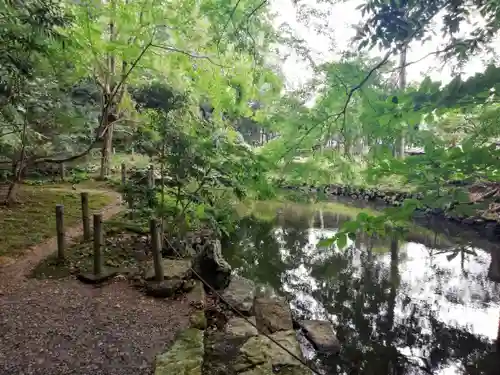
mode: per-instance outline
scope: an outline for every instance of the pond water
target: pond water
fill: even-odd
[[[257,219],[257,215],[243,218],[230,238],[223,246],[226,258],[238,273],[263,285],[267,285],[288,298],[296,316],[305,319],[326,319],[333,323],[342,348],[339,356],[309,355],[326,374],[407,375],[434,374],[438,375],[473,374],[500,375],[500,360],[494,342],[498,332],[500,309],[500,286],[487,278],[491,253],[496,247],[478,249],[458,238],[450,244],[432,246],[432,238],[414,240],[423,236],[409,236],[411,241],[376,240],[361,235],[344,250],[322,248],[315,246],[321,238],[331,236],[347,218],[340,214],[305,211],[288,206],[265,220]]]

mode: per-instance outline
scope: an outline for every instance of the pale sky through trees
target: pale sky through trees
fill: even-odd
[[[319,57],[324,61],[339,59],[339,52],[355,47],[350,41],[355,34],[355,29],[351,26],[361,21],[361,14],[356,8],[362,1],[354,0],[334,5],[319,5],[318,0],[307,0],[308,5],[315,8],[331,8],[331,16],[329,17],[328,28],[333,31],[333,42],[335,46],[335,52],[329,52],[330,38],[326,35],[317,34],[312,27],[308,27],[301,23],[297,22],[297,12],[291,0],[273,0],[271,4],[272,11],[277,13],[277,24],[287,22],[294,30],[297,36],[303,38],[308,41],[309,47]],[[408,82],[419,81],[426,75],[430,75],[433,80],[439,80],[446,84],[454,75],[451,64],[446,64],[442,71],[443,62],[434,56],[429,56],[423,60],[408,67],[407,72]],[[291,85],[295,87],[305,82],[311,77],[312,71],[308,67],[308,63],[299,60],[295,54],[295,58],[290,57],[282,67]],[[439,50],[442,41],[439,30],[440,18],[436,17],[437,24],[436,29],[437,36],[423,46],[419,43],[413,43],[407,56],[407,62],[417,61],[433,51]],[[476,56],[462,69],[464,78],[484,70],[485,65],[492,56]],[[369,54],[373,57],[383,56],[386,52],[375,49]],[[331,34],[328,30],[324,33]]]

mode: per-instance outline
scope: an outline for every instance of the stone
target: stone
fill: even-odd
[[[187,297],[190,305],[196,308],[197,309],[204,310],[205,308],[205,299],[206,297],[204,288],[202,283],[198,280],[194,280],[195,283],[193,289],[188,293]]]
[[[183,283],[182,290],[187,293],[191,291],[195,286],[195,280],[190,279],[188,280],[184,280]]]
[[[146,293],[147,295],[159,298],[168,298],[174,296],[178,291],[182,289],[183,285],[183,280],[179,279],[173,279],[169,280],[165,280],[160,282],[154,281],[147,282],[145,285]]]
[[[235,360],[234,368],[238,373],[261,374],[285,373],[288,374],[308,374],[307,369],[297,358],[303,360],[301,349],[296,337],[295,331],[291,330],[287,331],[281,331],[269,336],[289,351],[289,353],[283,349],[270,339],[263,335],[260,335],[249,338],[240,349],[238,358]],[[271,372],[250,372],[253,371],[270,371]],[[282,368],[284,372],[276,371]]]
[[[174,279],[189,279],[192,275],[191,267],[192,263],[190,259],[163,259],[162,262],[163,263],[164,277],[165,280]],[[154,280],[155,276],[154,265],[151,263],[147,270],[145,274],[145,279],[149,281],[150,280]]]
[[[109,280],[116,276],[119,272],[118,269],[106,268],[104,268],[99,276],[91,272],[87,273],[81,273],[77,274],[77,279],[83,282],[83,283],[92,284],[100,284]]]
[[[227,322],[225,330],[226,334],[231,337],[249,337],[258,335],[258,330],[251,324],[245,319],[237,317],[234,317]],[[255,326],[255,317],[250,317],[248,320],[252,322]]]
[[[156,357],[155,370],[154,375],[201,375],[204,352],[204,338],[203,331],[195,328],[189,328],[181,333],[168,351]]]
[[[236,275],[232,275],[229,285],[222,294],[223,300],[239,311],[244,314],[250,314],[251,310],[252,310],[255,293],[255,286],[254,282],[242,277]]]
[[[204,311],[200,310],[196,310],[190,317],[190,326],[197,329],[201,330],[205,330],[207,327],[207,319],[206,319]]]
[[[302,329],[303,329],[306,337],[313,345],[318,352],[336,354],[340,351],[340,344],[335,334],[334,333],[332,325],[328,321],[312,320],[305,320],[298,323]]]
[[[222,255],[221,244],[219,240],[214,240],[206,243],[194,260],[194,270],[212,287],[217,290],[221,290],[226,288],[229,285],[231,277],[231,267],[225,260]]]
[[[205,333],[205,346],[204,369],[204,374],[223,375],[234,375],[235,373],[233,366],[239,354],[239,350],[249,337],[237,338],[228,336],[224,331],[214,330],[207,330]]]
[[[287,331],[293,329],[293,325],[290,307],[287,302],[280,298],[270,298],[263,297],[259,298],[255,298],[254,305],[254,311],[256,318],[257,327],[261,332],[270,334],[279,331]]]

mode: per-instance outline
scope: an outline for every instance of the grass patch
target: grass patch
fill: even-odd
[[[21,185],[19,189],[18,198],[20,203],[12,207],[0,207],[0,256],[16,257],[21,255],[24,249],[56,235],[55,228],[55,204],[63,204],[65,212],[65,227],[69,228],[80,221],[81,215],[80,195],[78,191],[69,189],[67,185],[33,186]],[[89,207],[91,211],[101,209],[112,202],[113,198],[108,194],[89,191]]]

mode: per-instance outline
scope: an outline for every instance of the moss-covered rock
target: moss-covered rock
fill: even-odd
[[[190,317],[190,324],[192,328],[197,328],[195,329],[203,330],[207,328],[207,320],[205,316],[205,314],[203,310],[196,310]]]
[[[203,331],[195,328],[189,328],[181,333],[170,349],[166,352],[157,356],[155,367],[155,375],[201,375],[204,354]]]
[[[288,331],[281,331],[274,334],[270,335],[271,338],[287,349],[287,351],[285,351],[264,335],[260,335],[252,337],[240,348],[239,355],[234,364],[234,368],[238,373],[251,374],[270,374],[274,373],[291,375],[308,374],[306,369],[297,358],[303,359],[300,347],[296,337],[295,331],[291,330]]]

